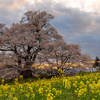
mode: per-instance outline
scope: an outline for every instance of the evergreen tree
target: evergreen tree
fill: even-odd
[[[99,66],[99,63],[100,59],[97,57],[96,57],[94,65],[94,67]]]

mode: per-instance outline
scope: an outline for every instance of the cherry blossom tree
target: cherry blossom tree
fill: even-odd
[[[5,65],[10,65],[8,66],[17,65],[16,60],[17,62],[17,60],[14,54],[13,53],[1,52],[0,55],[0,64]]]
[[[91,64],[92,58],[87,54],[81,54],[79,61],[83,64],[85,64],[83,65],[89,68],[93,67],[92,66],[92,62]]]
[[[49,46],[53,45],[55,40],[57,41],[62,40],[63,40],[61,35],[59,35],[57,31],[49,24],[49,21],[54,18],[51,14],[47,14],[45,11],[39,12],[40,11],[32,12],[34,11],[29,11],[25,13],[24,16],[19,23],[13,23],[11,27],[9,28],[4,27],[4,25],[2,24],[0,24],[0,29],[1,33],[0,38],[0,50],[3,51],[8,51],[14,53],[17,59],[17,61],[20,67],[22,60],[26,63],[25,64],[24,68],[29,69],[31,66],[35,61],[37,57],[38,53],[49,48]]]
[[[64,69],[62,68],[66,66],[67,68],[68,66],[79,61],[81,54],[81,50],[79,46],[80,45],[72,44],[67,44],[66,42],[62,41],[56,41],[55,45],[50,48],[49,51],[45,52],[46,56],[45,56],[43,52],[42,55],[43,53],[42,58],[42,60],[44,55],[44,61],[47,61],[48,63],[53,65],[57,67],[59,69],[60,68]],[[68,64],[70,65],[66,65],[67,64]]]
[[[25,13],[23,18],[17,23],[13,23],[10,28],[5,27],[5,25],[1,23],[0,24],[0,51],[2,51],[11,54],[7,56],[11,58],[11,60],[14,56],[14,59],[13,60],[17,62],[20,68],[21,68],[22,63],[24,63],[24,69],[27,70],[31,69],[32,64],[39,63],[47,63],[53,66],[55,66],[59,69],[60,68],[64,69],[62,68],[67,64],[65,63],[70,63],[72,64],[77,62],[81,62],[88,59],[86,58],[89,58],[84,55],[82,55],[79,45],[73,44],[67,44],[63,39],[61,35],[59,34],[58,33],[56,29],[50,25],[49,21],[54,18],[52,15],[47,13],[48,12],[42,11],[43,12],[38,11],[32,12],[34,11],[29,11]],[[8,55],[4,54],[2,55],[6,56]],[[5,60],[5,57],[4,58]]]
[[[47,63],[46,62],[50,65],[51,65],[55,67],[57,67],[57,69],[61,68],[62,69],[66,67],[68,68],[69,67],[74,66],[72,65],[79,66],[81,64],[83,64],[88,67],[92,66],[91,65],[91,61],[92,59],[89,55],[85,54],[82,54],[81,50],[79,45],[75,44],[68,44],[62,40],[63,41],[55,41],[54,45],[53,45],[48,49],[50,50],[45,51],[45,53],[42,52],[40,57],[40,61],[42,59],[41,63],[42,62],[43,62]]]

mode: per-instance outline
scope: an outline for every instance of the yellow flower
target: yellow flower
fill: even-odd
[[[96,100],[94,98],[91,100]]]
[[[37,78],[41,77],[39,75],[35,75],[36,79]]]
[[[35,96],[35,94],[30,95],[32,96],[33,99]]]
[[[52,99],[56,97],[51,93],[48,93],[47,98],[47,100],[54,100]]]
[[[1,82],[1,84],[4,84],[4,79],[2,79]]]
[[[19,77],[20,80],[23,80],[23,76],[21,74]]]
[[[14,82],[18,82],[18,78],[13,79],[16,81]]]
[[[46,98],[48,99],[46,100],[53,100],[53,97],[51,96]]]
[[[77,90],[75,90],[75,93],[77,93]]]
[[[14,89],[12,86],[11,91],[15,91],[15,87]]]
[[[86,81],[86,84],[89,84],[89,81]]]
[[[75,83],[73,83],[73,87],[77,87],[77,84]]]
[[[40,95],[43,91],[43,88],[39,88],[38,91]]]
[[[26,94],[26,96],[28,99],[30,95],[28,94],[30,93]]]
[[[17,97],[13,97],[13,100],[18,100]]]
[[[8,97],[11,98],[12,98],[12,95],[10,93]]]

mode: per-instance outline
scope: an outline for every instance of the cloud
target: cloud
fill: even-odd
[[[29,6],[29,4],[27,0],[8,0],[10,1],[6,0],[0,0],[0,22],[6,23],[7,25],[8,26],[12,24],[14,22],[18,22],[19,20],[19,18],[20,20],[22,16],[25,11],[25,9],[24,11],[25,5]]]
[[[80,44],[81,48],[82,48],[82,52],[85,53],[92,55],[90,56],[94,58],[92,59],[95,59],[95,57],[100,55],[100,50],[99,52],[100,48],[100,44],[99,46],[100,40],[99,36],[100,38],[100,34],[96,36],[95,34],[90,35],[88,34],[85,34],[81,35],[77,35],[76,37],[72,37],[67,41],[71,41],[68,43]]]

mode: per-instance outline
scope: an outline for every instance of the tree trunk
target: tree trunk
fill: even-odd
[[[24,67],[24,69],[31,69],[33,62],[29,61],[26,61]]]
[[[24,67],[24,69],[23,67],[21,71],[20,72],[20,76],[21,74],[24,78],[28,78],[33,77],[32,74],[31,68],[33,63],[34,62],[26,61]]]
[[[20,75],[21,75],[25,78],[29,78],[33,77],[31,69],[27,70],[29,69],[23,69],[22,71],[21,69]]]
[[[18,58],[18,64],[21,68],[21,60],[22,59]]]

